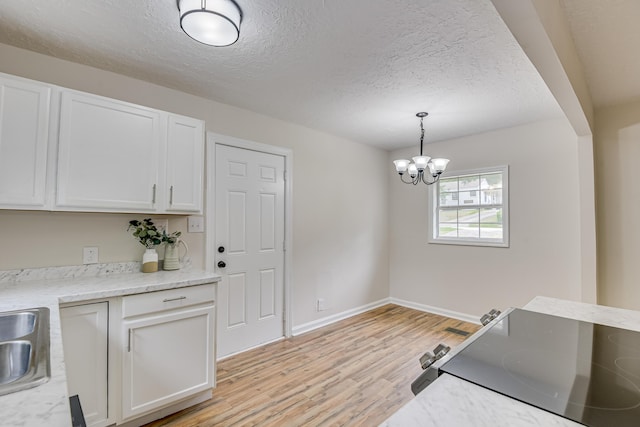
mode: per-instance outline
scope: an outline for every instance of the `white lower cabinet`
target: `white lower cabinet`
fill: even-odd
[[[213,310],[208,307],[179,311],[132,321],[125,321],[123,325],[128,341],[128,347],[123,360],[123,370],[122,415],[125,420],[148,412],[201,391],[212,389],[213,369],[212,353],[213,345],[211,339],[214,322]]]
[[[108,332],[108,315],[109,307],[108,302],[95,303],[61,308],[60,312],[65,363],[67,368],[67,380],[69,396],[78,395],[81,403],[87,426],[96,427],[112,424],[115,420],[109,410],[108,399]]]
[[[215,303],[215,284],[200,285],[114,298],[101,302],[61,307],[62,330],[69,395],[78,394],[88,426],[99,427],[116,424],[136,425],[154,420],[154,414],[182,405],[181,409],[197,396],[201,401],[210,398],[204,395],[215,386]]]

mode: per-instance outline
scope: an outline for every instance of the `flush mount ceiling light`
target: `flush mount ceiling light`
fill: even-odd
[[[236,42],[239,37],[239,31],[242,14],[240,9],[236,3],[232,0],[178,0],[178,7],[180,14],[180,26],[187,35],[197,41],[208,45],[220,47],[228,46]]]
[[[439,158],[432,158],[423,155],[424,132],[423,119],[429,114],[425,112],[420,112],[415,115],[420,118],[420,127],[421,131],[420,144],[420,155],[412,158],[413,162],[405,159],[394,160],[395,167],[400,176],[402,183],[417,185],[421,181],[428,185],[433,184],[439,180],[440,176],[446,169],[449,159]],[[411,180],[407,181],[403,176],[407,170]],[[432,179],[427,179],[425,172],[427,168]]]

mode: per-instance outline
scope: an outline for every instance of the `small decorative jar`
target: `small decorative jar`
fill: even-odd
[[[142,267],[142,272],[147,273],[158,272],[158,254],[155,248],[147,248],[143,254]]]

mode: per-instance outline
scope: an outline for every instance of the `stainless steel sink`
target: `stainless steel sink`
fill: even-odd
[[[27,341],[0,342],[0,360],[10,362],[0,364],[0,385],[11,383],[26,375],[29,368],[31,357],[31,343]]]
[[[49,330],[49,308],[35,308],[9,312],[0,312],[0,395],[11,393],[40,385],[48,381],[50,377]]]
[[[37,315],[33,312],[29,311],[23,311],[21,312],[17,312],[5,314],[0,313],[0,342],[19,338],[33,332],[35,325]]]

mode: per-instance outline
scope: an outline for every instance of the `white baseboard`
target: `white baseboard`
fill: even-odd
[[[421,311],[435,314],[443,316],[458,319],[467,322],[476,324],[480,325],[480,321],[478,317],[467,314],[441,308],[413,302],[391,297],[389,300],[390,303],[413,309]]]
[[[269,344],[284,340],[286,338],[283,336],[278,338],[258,344],[254,346],[244,349],[240,351],[225,355],[220,356],[216,355],[216,361],[218,362],[239,354],[252,350],[262,347]]]
[[[339,313],[296,326],[292,327],[292,335],[296,336],[334,323],[379,307],[389,304],[393,304],[421,311],[461,320],[469,323],[480,324],[479,317],[441,308],[413,302],[391,297],[387,298]]]
[[[381,300],[371,303],[339,313],[338,313],[300,325],[292,327],[292,335],[296,336],[334,323],[365,312],[385,305],[391,303],[389,297]]]

